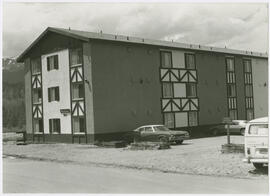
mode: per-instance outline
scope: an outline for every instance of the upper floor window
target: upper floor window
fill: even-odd
[[[246,85],[245,88],[246,96],[248,97],[252,97],[253,96],[252,85]]]
[[[186,91],[187,97],[196,97],[197,93],[196,95],[196,84],[194,83],[187,83],[186,86]]]
[[[251,72],[251,61],[246,59],[244,61],[243,59],[244,67],[244,72],[252,73]]]
[[[172,98],[173,96],[173,94],[172,83],[162,83],[163,93],[163,98]]]
[[[84,98],[84,88],[83,83],[72,83],[72,99]]]
[[[38,58],[31,60],[31,62],[32,74],[40,73],[41,71],[41,65],[40,58]]]
[[[59,66],[58,65],[59,61],[58,63],[58,55],[55,55],[47,57],[47,71],[53,70],[54,69],[58,69]]]
[[[71,67],[73,65],[82,64],[82,49],[78,48],[79,49],[71,49],[70,52],[70,63]]]
[[[42,97],[42,89],[40,88],[36,88],[34,89],[33,90],[33,103],[41,103]]]
[[[167,51],[161,51],[161,66],[164,67],[171,68],[172,66],[172,53]]]
[[[228,84],[227,87],[228,97],[235,97],[236,95],[236,86],[233,84]]]
[[[49,132],[52,133],[60,133],[61,127],[60,123],[60,119],[56,118],[58,119],[49,119]]]
[[[195,55],[193,54],[185,54],[185,65],[186,69],[195,69],[196,68],[195,63]]]
[[[227,71],[229,71],[234,72],[235,68],[234,70],[234,59],[232,58],[226,58],[226,65]]]
[[[50,87],[52,88],[48,88],[48,100],[49,102],[54,101],[59,101],[60,100],[59,95],[59,87]]]

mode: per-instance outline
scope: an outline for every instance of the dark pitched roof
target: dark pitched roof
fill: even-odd
[[[230,54],[237,54],[246,56],[261,57],[268,58],[268,54],[266,53],[262,53],[247,51],[238,50],[225,48],[221,48],[208,46],[181,43],[157,40],[148,39],[128,36],[118,35],[99,33],[90,32],[59,28],[49,27],[20,55],[17,59],[18,62],[22,62],[25,56],[31,49],[34,45],[38,43],[41,38],[48,32],[53,32],[57,33],[77,39],[79,39],[83,41],[88,41],[91,39],[97,39],[115,41],[125,42],[132,43],[137,43],[151,45],[155,45],[163,47],[170,47],[184,49],[189,49],[216,52]]]

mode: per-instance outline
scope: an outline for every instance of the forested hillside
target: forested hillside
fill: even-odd
[[[2,73],[3,71],[2,77],[3,81],[2,86],[2,103],[3,131],[15,131],[24,129],[25,125],[25,116],[24,93],[24,69],[23,64],[17,62],[13,59],[6,58],[2,60]]]

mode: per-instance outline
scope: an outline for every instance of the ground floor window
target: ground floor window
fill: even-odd
[[[238,119],[237,118],[237,110],[229,110],[229,117],[234,120]]]
[[[84,117],[72,117],[72,123],[73,129],[73,133],[80,133],[85,132],[85,121]]]
[[[247,109],[246,112],[247,120],[249,121],[253,119],[254,119],[253,110],[254,109]]]
[[[189,112],[188,111],[188,116],[189,126],[197,126],[198,122],[197,117],[197,112],[193,111]]]
[[[164,113],[164,123],[166,127],[170,128],[174,128],[174,113]]]
[[[60,133],[61,127],[60,123],[60,119],[49,119],[49,132],[52,133]]]
[[[33,119],[33,125],[34,133],[38,133],[43,132],[43,120],[41,119]]]

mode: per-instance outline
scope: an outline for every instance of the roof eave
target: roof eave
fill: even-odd
[[[47,29],[46,27],[46,30],[42,32],[38,38],[33,41],[35,42],[32,42],[30,46],[28,46],[26,50],[15,60],[18,62],[23,62],[25,57],[30,50],[46,35],[49,31],[52,32],[60,34],[66,36],[70,37],[84,41],[89,41],[89,38],[83,37],[84,36],[75,35],[71,33],[64,32],[53,28],[52,27],[48,27]]]

